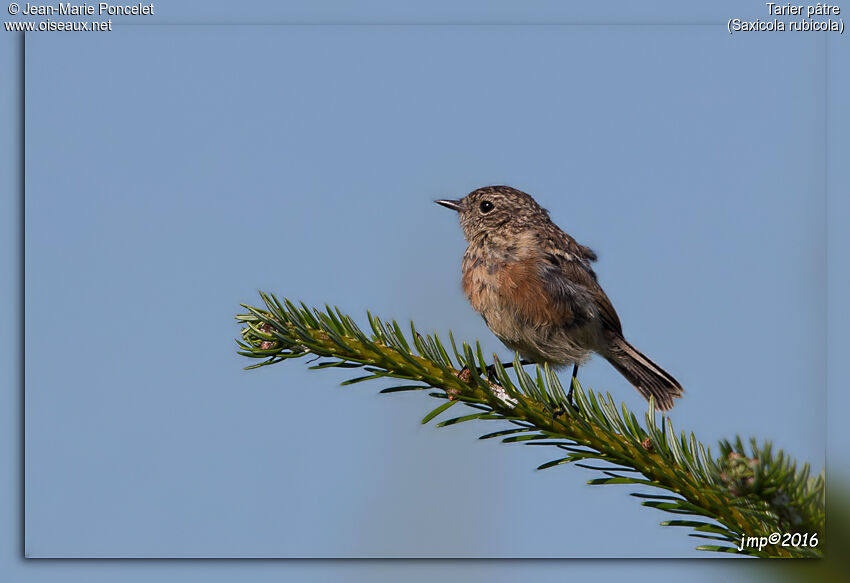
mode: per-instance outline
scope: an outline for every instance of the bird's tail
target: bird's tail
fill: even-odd
[[[666,411],[673,407],[673,399],[681,397],[683,393],[681,385],[668,373],[631,345],[622,337],[618,335],[611,343],[606,358],[640,393],[647,400],[652,396],[658,409]]]

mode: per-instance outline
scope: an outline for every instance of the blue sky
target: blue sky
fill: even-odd
[[[767,439],[820,470],[826,445],[828,296],[829,202],[824,89],[824,36],[729,35],[719,26],[132,26],[102,36],[30,35],[27,40],[27,395],[27,550],[34,556],[192,556],[699,557],[686,534],[656,525],[665,515],[637,506],[622,488],[591,488],[579,467],[533,472],[550,453],[477,441],[488,425],[438,430],[417,423],[432,402],[416,395],[376,397],[380,385],[339,388],[343,374],[310,372],[298,361],[247,374],[234,350],[234,312],[263,289],[316,304],[333,303],[364,321],[365,309],[465,339],[481,339],[486,349],[509,356],[461,297],[458,280],[463,241],[454,215],[430,202],[492,183],[508,183],[533,193],[563,228],[599,253],[599,278],[619,312],[628,338],[682,381],[687,393],[673,412],[673,421],[710,444],[739,432]],[[642,409],[640,397],[603,361],[582,369],[582,383]]]

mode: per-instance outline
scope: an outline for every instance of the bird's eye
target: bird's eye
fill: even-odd
[[[487,213],[493,210],[494,206],[492,202],[485,200],[480,203],[479,207],[481,212],[483,213]]]

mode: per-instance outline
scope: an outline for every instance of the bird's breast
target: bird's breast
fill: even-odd
[[[528,251],[529,247],[516,243],[509,246],[470,245],[464,256],[462,287],[473,308],[481,314],[490,329],[503,340],[521,337],[529,327],[547,327],[564,319],[556,306],[547,295],[541,281],[538,256]]]
[[[499,275],[502,268],[506,263],[506,259],[502,256],[495,254],[484,248],[474,248],[470,246],[464,256],[462,266],[462,286],[464,293],[469,300],[473,308],[487,320],[487,313],[493,311],[498,303]]]

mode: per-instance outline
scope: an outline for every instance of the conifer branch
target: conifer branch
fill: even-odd
[[[602,476],[589,481],[591,485],[620,484],[646,486],[661,491],[655,494],[631,493],[643,504],[681,517],[660,524],[691,528],[690,536],[712,541],[696,549],[766,557],[821,557],[824,551],[824,476],[810,477],[809,465],[798,465],[781,451],[773,452],[770,442],[760,445],[753,439],[746,448],[740,438],[720,444],[718,458],[692,434],[676,433],[669,418],[657,417],[652,400],[642,422],[622,404],[619,409],[610,395],[585,391],[573,378],[575,406],[571,405],[559,379],[548,366],[537,367],[533,377],[515,360],[511,377],[494,355],[493,378],[487,378],[487,362],[479,345],[457,344],[449,332],[450,349],[435,335],[420,335],[411,322],[409,337],[404,334],[396,321],[385,322],[369,314],[370,336],[337,308],[313,309],[260,292],[265,308],[242,305],[249,313],[236,316],[242,327],[239,354],[259,361],[248,369],[311,355],[328,359],[309,368],[360,368],[366,373],[342,384],[389,378],[415,382],[384,389],[382,393],[436,389],[428,394],[446,401],[423,417],[424,424],[462,402],[471,412],[436,423],[438,428],[472,420],[504,420],[515,426],[483,435],[481,439],[500,438],[504,442],[557,448],[559,457],[538,467],[545,469],[568,463],[600,471]],[[799,546],[769,544],[740,547],[742,537],[767,537],[772,533],[799,534],[788,541]],[[596,460],[604,465],[587,465],[587,460]]]

